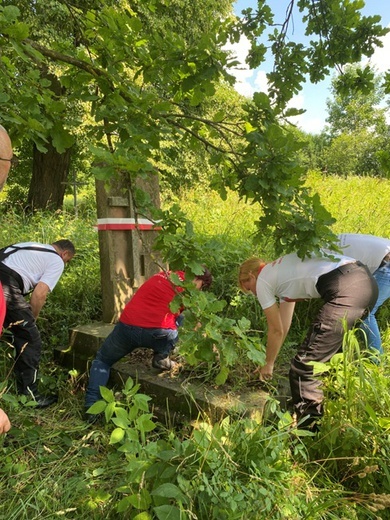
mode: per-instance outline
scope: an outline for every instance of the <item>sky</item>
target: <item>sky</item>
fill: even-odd
[[[305,131],[313,134],[321,132],[326,124],[327,111],[326,100],[331,98],[330,89],[332,75],[322,82],[315,85],[306,82],[299,94],[293,99],[291,106],[306,110],[305,114],[292,119],[291,121]],[[266,72],[272,71],[272,63],[265,61],[258,70],[251,71],[244,67],[245,57],[250,45],[246,39],[242,39],[239,43],[231,48],[243,66],[239,67],[235,72],[237,82],[235,86],[237,91],[243,95],[250,97],[256,91],[267,92]],[[390,27],[390,2],[386,0],[366,0],[364,8],[362,12],[365,16],[378,15],[382,17],[381,24],[386,27]],[[370,61],[378,73],[390,70],[390,33],[383,38],[383,47],[376,50]],[[295,6],[293,17],[293,24],[290,24],[288,35],[291,40],[305,43],[304,28],[300,21],[300,14]],[[284,23],[286,10],[291,0],[269,0],[269,4],[274,14],[274,23]],[[235,12],[239,17],[242,10],[249,7],[256,9],[258,0],[237,0],[233,7]]]

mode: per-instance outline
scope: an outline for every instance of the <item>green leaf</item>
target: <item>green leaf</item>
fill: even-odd
[[[221,367],[220,371],[217,375],[215,379],[215,381],[217,385],[221,385],[225,383],[229,373],[229,368],[226,366],[222,367]]]
[[[157,488],[151,491],[151,495],[156,496],[167,498],[172,498],[180,501],[184,503],[188,502],[187,498],[177,486],[171,483],[164,483]]]
[[[111,403],[115,401],[115,399],[113,391],[105,387],[101,386],[99,387],[100,393],[101,395],[106,402]]]
[[[307,365],[309,365],[313,366],[313,375],[319,375],[323,373],[328,372],[330,367],[329,364],[318,362],[310,361],[312,362],[307,362]]]
[[[385,429],[390,429],[390,418],[386,417],[382,417],[378,419],[378,425]]]
[[[170,505],[161,505],[163,506],[158,506],[153,508],[153,510],[158,520],[182,520],[182,515],[180,509],[179,510],[176,506]]]
[[[129,498],[131,505],[137,509],[146,509],[150,506],[151,502],[151,498],[148,491],[144,488],[142,488],[139,492],[139,493],[131,495]]]
[[[130,377],[127,378],[124,389],[126,393],[130,391],[133,387],[134,386],[134,382],[132,378]]]
[[[75,140],[73,136],[63,128],[58,126],[53,128],[51,136],[52,138],[53,145],[60,154],[64,153],[64,152],[74,144]]]
[[[213,119],[214,122],[221,122],[226,118],[226,114],[225,111],[221,110],[214,114]]]
[[[132,506],[131,501],[129,496],[128,496],[121,499],[116,506],[116,510],[121,513],[125,512],[126,511]]]
[[[365,405],[365,409],[371,419],[374,423],[376,423],[378,419],[377,420],[377,415],[372,407],[367,403]]]
[[[249,359],[255,363],[260,364],[264,364],[265,360],[265,352],[266,351],[257,349],[253,344],[249,343],[247,345],[248,352],[247,353],[248,359]]]
[[[131,520],[152,520],[152,516],[147,512],[146,511],[142,512],[133,517],[133,519]]]
[[[88,408],[87,412],[93,414],[97,414],[102,413],[105,409],[107,405],[106,401],[100,400],[96,402],[89,408]]]
[[[149,412],[149,405],[148,403],[151,399],[151,397],[144,394],[138,394],[134,396],[134,404],[141,410],[145,412]]]
[[[107,404],[104,412],[105,414],[106,421],[109,422],[111,418],[112,417],[116,407],[116,405],[115,401]]]
[[[125,433],[125,430],[121,428],[115,428],[111,434],[109,444],[114,444],[122,441],[124,437]]]
[[[116,426],[121,428],[124,430],[128,429],[129,423],[127,416],[125,420],[123,417],[119,418],[118,417],[114,417],[113,416],[112,421]]]
[[[136,422],[138,429],[143,432],[149,432],[156,428],[156,424],[152,421],[150,420],[151,414],[144,414],[139,417]]]

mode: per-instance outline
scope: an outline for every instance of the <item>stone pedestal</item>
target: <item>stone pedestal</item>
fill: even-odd
[[[205,414],[212,422],[227,415],[242,416],[247,416],[260,421],[263,415],[265,405],[269,397],[267,393],[258,389],[248,390],[238,393],[228,393],[212,388],[202,382],[198,385],[193,383],[189,384],[180,374],[175,375],[165,372],[161,372],[142,364],[131,363],[125,358],[113,366],[109,383],[120,389],[129,376],[141,384],[141,392],[152,397],[151,405],[155,414],[160,420],[164,419],[167,424],[177,423],[186,420],[195,420]],[[69,346],[65,348],[56,348],[55,353],[56,361],[70,369],[76,369],[81,373],[89,371],[90,364],[102,342],[114,326],[101,322],[97,322],[71,329]]]

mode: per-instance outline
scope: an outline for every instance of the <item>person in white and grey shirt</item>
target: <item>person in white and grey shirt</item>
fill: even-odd
[[[372,274],[377,283],[379,292],[377,301],[374,307],[369,314],[363,321],[362,327],[366,334],[368,347],[374,352],[380,355],[383,354],[383,349],[380,332],[376,318],[376,314],[379,309],[390,297],[390,239],[367,234],[359,234],[345,233],[338,235],[338,243],[344,254],[361,262],[367,266]]]

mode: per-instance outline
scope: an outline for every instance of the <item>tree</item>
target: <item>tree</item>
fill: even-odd
[[[334,137],[343,133],[351,134],[367,129],[376,133],[382,133],[386,127],[386,108],[379,106],[385,97],[384,92],[383,79],[380,75],[376,75],[368,66],[363,69],[359,66],[347,66],[342,74],[334,77],[332,81],[331,92],[333,99],[327,99],[328,116],[327,120],[330,135]],[[368,89],[360,87],[360,80],[365,76],[370,77],[373,88]]]
[[[46,128],[40,128],[40,134],[45,136],[44,143],[35,144],[31,147],[32,153],[32,174],[30,178],[27,203],[23,204],[23,208],[56,210],[61,208],[68,179],[72,157],[73,143],[77,140],[76,129],[85,117],[88,107],[77,101],[77,97],[72,93],[72,86],[64,87],[57,76],[61,72],[58,68],[50,72],[45,64],[40,63],[37,67],[42,85],[50,94],[57,109],[41,104],[39,108],[45,114]],[[97,3],[92,0],[76,2],[53,1],[49,3],[29,0],[21,0],[17,5],[24,16],[24,20],[29,22],[30,36],[35,42],[46,44],[54,39],[65,47],[79,48],[84,38],[81,27],[80,9],[96,8]],[[134,6],[139,17],[150,32],[158,30],[163,33],[175,29],[184,39],[196,42],[203,30],[207,30],[211,20],[220,13],[226,14],[230,9],[230,1],[201,0],[195,4],[186,0],[173,0],[168,5],[156,4],[154,9],[150,9],[150,5],[139,3]],[[18,95],[20,85],[16,82],[14,92],[10,97],[14,100]],[[57,133],[63,133],[54,145],[52,135]],[[106,5],[115,5],[116,2],[107,1]],[[12,6],[12,0],[3,2]],[[26,103],[31,104],[31,98]],[[68,117],[69,112],[73,117]]]
[[[384,150],[388,150],[388,138],[389,130],[386,120],[387,108],[381,105],[385,98],[383,82],[383,78],[368,67],[363,68],[359,66],[347,66],[343,73],[333,78],[331,92],[334,98],[327,101],[328,108],[327,129],[329,143],[324,155],[325,168],[327,172],[335,174],[382,175],[387,172],[381,160]],[[360,88],[363,76],[372,78],[373,89]]]
[[[32,137],[38,148],[45,148],[49,131],[57,151],[69,149],[73,145],[72,120],[60,125],[65,103],[56,98],[39,72],[45,67],[58,78],[70,101],[88,103],[93,120],[84,127],[96,160],[95,175],[102,180],[125,174],[132,182],[139,176],[147,178],[165,158],[164,141],[177,142],[193,151],[206,150],[209,164],[218,169],[218,178],[213,178],[213,185],[223,196],[227,187],[237,190],[242,197],[262,204],[265,213],[258,223],[260,235],[265,228],[273,228],[279,250],[293,249],[303,256],[310,250],[317,250],[333,237],[328,227],[333,220],[321,205],[317,195],[311,196],[303,184],[303,170],[294,157],[302,146],[281,124],[283,117],[298,112],[285,109],[309,72],[312,81],[319,81],[333,66],[359,61],[363,55],[370,56],[387,30],[379,25],[380,17],[361,17],[359,1],[299,0],[298,5],[307,24],[307,34],[318,36],[308,47],[286,41],[285,27],[280,31],[274,30],[271,8],[261,1],[256,11],[246,10],[243,20],[230,17],[209,20],[206,31],[196,36],[196,45],[176,31],[165,31],[157,25],[152,32],[143,17],[144,11],[162,9],[165,4],[163,0],[142,1],[142,12],[137,10],[141,3],[118,0],[101,4],[97,10],[93,2],[67,3],[77,29],[72,31],[80,45],[71,45],[69,40],[53,34],[44,42],[35,40],[17,5],[2,5],[0,9],[0,42],[3,47],[1,97],[4,123],[9,122]],[[275,68],[269,75],[271,87],[269,96],[258,93],[242,106],[245,116],[230,113],[224,106],[210,118],[199,113],[204,102],[213,97],[219,84],[234,84],[228,69],[236,63],[223,48],[227,40],[236,41],[244,34],[253,45],[247,60],[250,66],[257,67],[264,57],[266,46],[258,40],[267,27],[272,29],[269,40],[275,59]],[[17,81],[21,91],[15,100],[11,98],[9,88]],[[136,199],[141,211],[145,197]],[[33,97],[40,101],[31,106]]]

